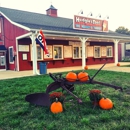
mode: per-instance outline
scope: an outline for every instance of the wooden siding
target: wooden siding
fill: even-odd
[[[64,67],[77,66],[81,66],[82,64],[82,59],[65,58],[62,60],[52,60],[54,59],[46,60],[38,61],[37,64],[39,70],[39,62],[47,62],[48,64],[47,63],[47,68],[57,68]],[[107,60],[109,63],[113,63],[114,61],[114,43],[107,42],[103,43],[99,42],[91,42],[90,45],[92,46],[96,45],[97,46],[112,46],[113,48],[113,57],[108,58],[110,57],[96,58],[90,57],[86,58],[86,64],[89,65],[98,64],[102,64],[106,62]],[[25,70],[32,70],[33,68],[33,62],[31,60],[31,52],[23,52],[19,52],[19,62],[20,68],[19,66],[20,71]],[[45,40],[47,41],[47,45],[69,45],[69,41],[53,40]],[[29,45],[31,44],[31,40],[28,38],[19,40],[19,45]],[[23,60],[22,58],[22,54],[24,54],[22,53],[27,54],[27,60]],[[32,48],[28,49],[31,50],[31,49]]]
[[[16,52],[16,37],[20,36],[21,35],[25,34],[29,31],[27,31],[16,26],[12,24],[6,19],[4,17],[3,23],[4,21],[4,27],[3,31],[4,35],[4,39],[2,40],[4,40],[4,44],[7,49],[7,57],[9,57],[8,50],[9,47],[12,46],[13,46],[14,51]],[[10,64],[8,59],[10,58],[7,58],[7,69],[12,70],[16,69],[15,68],[15,64]]]

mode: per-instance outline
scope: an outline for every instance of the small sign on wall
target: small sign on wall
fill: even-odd
[[[29,52],[29,45],[19,45],[18,48],[19,46],[19,51],[22,52]]]
[[[82,42],[77,42],[69,41],[69,45],[76,46],[82,46]],[[90,42],[86,42],[85,44],[86,46],[90,45]]]
[[[22,58],[23,60],[27,60],[27,54],[22,54]]]
[[[69,45],[76,46],[81,46],[81,42],[79,42],[69,41]]]

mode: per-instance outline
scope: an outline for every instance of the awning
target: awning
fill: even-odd
[[[5,46],[4,45],[0,45],[0,51],[6,51],[7,50]]]

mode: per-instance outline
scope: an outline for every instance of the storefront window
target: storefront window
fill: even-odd
[[[39,60],[43,60],[43,49],[38,45],[36,45],[36,52],[38,62]],[[30,50],[31,58],[31,62],[33,60],[33,56],[32,45],[30,45]]]
[[[61,45],[62,46],[58,45],[54,45],[56,46],[53,46],[53,59],[63,59],[63,46]]]
[[[82,47],[80,47],[80,52],[82,58]]]
[[[107,57],[112,57],[112,46],[107,46]]]
[[[39,46],[37,46],[37,60],[42,60],[43,59],[42,56],[42,50],[40,49],[43,49]]]
[[[76,46],[74,46],[73,49],[73,58],[77,59],[75,58],[81,58],[82,56],[82,47]]]
[[[9,62],[12,63],[14,62],[13,57],[13,47],[9,47]]]
[[[94,46],[94,57],[96,58],[100,58],[101,56],[101,47],[99,46]]]

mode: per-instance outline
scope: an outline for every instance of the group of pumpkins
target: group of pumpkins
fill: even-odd
[[[114,106],[112,101],[108,98],[101,98],[99,102],[100,109],[101,108],[105,110],[108,110],[113,108],[113,106]],[[63,106],[61,102],[60,103],[56,97],[56,101],[51,104],[50,108],[51,112],[55,114],[63,112]]]
[[[68,72],[66,76],[66,79],[71,82],[76,82],[74,81],[78,80],[82,82],[86,82],[85,81],[89,80],[89,76],[87,72],[83,71],[82,71],[77,74],[75,72],[71,71],[72,72]],[[88,68],[88,66],[86,66],[85,65],[84,70],[87,70]]]
[[[68,72],[66,76],[66,80],[70,81],[71,82],[76,82],[74,81],[78,80],[82,82],[86,82],[85,81],[89,80],[89,77],[87,72],[81,71],[83,72],[79,72],[77,75],[75,72]]]
[[[88,73],[87,73],[83,71],[81,72],[80,72],[77,74],[73,72],[71,72],[67,73],[66,78],[68,81],[73,82],[77,80],[82,81],[80,82],[84,82],[88,80],[89,80],[89,76]],[[113,102],[108,98],[104,98],[104,97],[100,99],[99,104],[100,108],[107,110],[114,108],[113,107]],[[63,112],[63,107],[62,103],[58,101],[58,98],[56,98],[56,101],[51,104],[50,108],[51,112],[55,114]],[[88,68],[89,67],[85,66],[84,69],[87,70]]]

